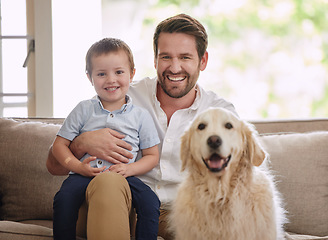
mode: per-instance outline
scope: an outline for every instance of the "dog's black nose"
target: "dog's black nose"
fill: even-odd
[[[207,143],[209,147],[213,149],[217,149],[222,143],[222,139],[218,136],[217,135],[213,135],[211,136],[207,139]]]

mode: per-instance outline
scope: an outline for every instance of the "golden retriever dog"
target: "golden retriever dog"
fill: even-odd
[[[176,199],[173,204],[170,219],[171,228],[177,240],[271,240],[284,239],[283,224],[285,220],[284,211],[280,204],[279,194],[276,190],[273,179],[268,170],[263,167],[259,167],[268,155],[259,144],[253,126],[237,118],[233,113],[221,108],[212,108],[198,115],[182,137],[181,146],[182,171],[187,170],[188,174],[180,186]]]

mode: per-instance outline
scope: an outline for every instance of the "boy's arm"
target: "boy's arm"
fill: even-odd
[[[63,137],[57,136],[54,142],[52,147],[52,151],[53,155],[61,165],[67,169],[75,172],[84,176],[91,177],[95,176],[102,172],[105,168],[106,167],[100,168],[95,168],[91,167],[89,163],[97,158],[95,157],[90,157],[86,159],[82,162],[75,157],[72,153],[69,148],[69,146],[71,142]]]
[[[159,160],[159,152],[158,147],[156,144],[155,146],[145,149],[142,150],[142,158],[141,158],[137,161],[130,164],[121,164],[113,165],[108,169],[111,171],[116,172],[120,174],[125,177],[133,176],[142,175],[148,172],[152,169],[158,164]]]

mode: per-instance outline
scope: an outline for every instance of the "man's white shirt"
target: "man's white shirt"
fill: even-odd
[[[165,113],[161,108],[156,96],[157,82],[157,78],[146,78],[139,81],[135,81],[130,85],[129,95],[134,99],[134,104],[147,109],[153,118],[160,140],[159,148],[160,154],[160,160],[159,165],[144,175],[138,177],[151,187],[158,196],[164,206],[168,205],[176,197],[178,184],[182,181],[185,174],[181,172],[180,147],[181,136],[197,114],[211,107],[222,107],[227,109],[236,114],[234,106],[229,102],[221,98],[211,91],[206,91],[197,84],[197,95],[193,104],[188,108],[176,111],[171,117],[169,126],[167,123],[167,118]]]

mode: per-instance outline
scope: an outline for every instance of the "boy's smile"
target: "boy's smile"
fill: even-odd
[[[119,88],[120,87],[106,87],[105,90],[111,92],[112,92]]]

